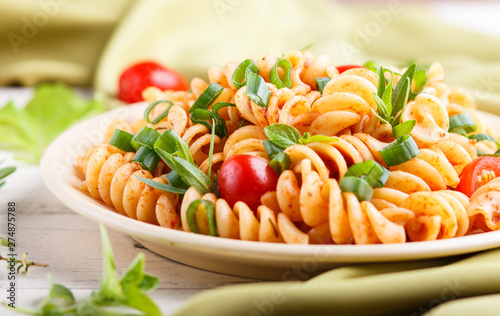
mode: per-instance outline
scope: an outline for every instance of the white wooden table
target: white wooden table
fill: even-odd
[[[16,228],[15,235],[18,257],[25,252],[29,252],[28,258],[33,261],[48,264],[48,268],[31,267],[28,274],[16,274],[16,285],[17,289],[16,302],[17,306],[34,306],[48,294],[49,284],[46,273],[52,273],[55,282],[65,285],[73,291],[77,299],[84,299],[90,294],[92,289],[97,289],[102,270],[102,260],[99,227],[97,223],[75,213],[58,201],[44,186],[38,166],[30,166],[14,160],[12,153],[0,152],[0,161],[6,159],[2,166],[18,165],[18,170],[7,178],[6,184],[0,189],[0,236],[7,237],[7,202],[16,202]],[[113,248],[118,272],[122,274],[138,253],[143,252],[146,256],[146,271],[159,277],[161,281],[159,286],[151,295],[166,316],[170,314],[192,296],[205,290],[225,285],[256,281],[256,280],[214,273],[187,266],[162,257],[142,247],[127,235],[107,229]],[[11,98],[18,104],[24,104],[31,96],[31,90],[19,88],[0,88],[0,105],[4,105]],[[5,261],[0,261],[0,302],[6,300],[9,281]],[[20,315],[0,307],[0,315]],[[7,255],[7,248],[2,246],[2,255]]]
[[[0,151],[0,160],[7,158],[5,165],[19,165],[18,170],[8,178],[7,183],[0,191],[0,235],[5,236],[7,228],[6,220],[7,204],[10,200],[16,202],[16,237],[19,254],[28,251],[30,260],[50,264],[48,268],[32,267],[28,274],[17,275],[17,306],[34,306],[48,293],[49,283],[46,277],[47,273],[51,273],[55,281],[70,288],[78,300],[87,297],[93,289],[97,289],[102,269],[100,237],[98,224],[72,212],[52,196],[44,186],[38,167],[21,165],[13,160],[11,154]],[[108,230],[113,247],[118,271],[122,272],[139,252],[144,252],[146,256],[146,271],[159,277],[161,281],[159,287],[151,295],[163,311],[167,315],[179,308],[191,297],[205,290],[220,286],[257,281],[257,280],[218,274],[190,267],[167,259],[140,247],[133,239],[124,234]],[[433,4],[436,12],[444,21],[457,26],[468,28],[493,35],[500,36],[499,20],[492,14],[499,5],[495,3],[464,3],[458,6],[444,2]],[[26,102],[31,94],[25,90],[0,88],[0,107],[12,98],[19,104]],[[0,301],[6,301],[8,285],[6,262],[0,262]],[[0,307],[0,315],[19,315]]]

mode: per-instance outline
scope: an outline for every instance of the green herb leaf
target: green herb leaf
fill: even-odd
[[[403,136],[409,135],[416,124],[416,120],[409,120],[393,127],[392,132],[395,139],[396,139]]]
[[[390,117],[390,113],[389,109],[385,103],[378,95],[373,92],[374,99],[377,105],[378,113],[378,114],[372,109],[373,114],[374,112],[382,123],[389,123],[388,121]]]
[[[414,91],[410,91],[409,100],[414,100],[417,95],[422,92],[428,79],[428,77],[426,71],[422,69],[417,69],[413,78],[414,86]]]
[[[264,132],[271,142],[272,142],[277,146],[281,148],[286,148],[293,145],[298,144],[301,138],[300,132],[294,127],[286,124],[272,124],[264,128]]]
[[[192,164],[194,164],[194,161],[189,151],[189,147],[181,137],[173,130],[169,129],[161,134],[154,144],[155,152],[158,148],[165,151],[171,155],[178,153],[179,157],[187,161]],[[165,161],[167,164],[168,166],[168,161]],[[172,167],[169,165],[170,169]]]
[[[368,160],[363,162],[355,164],[349,167],[344,177],[356,177],[364,179],[370,186],[375,187],[383,187],[391,173],[384,167],[378,163],[372,160]]]
[[[392,97],[392,105],[393,109],[392,116],[396,116],[396,114],[402,109],[398,109],[395,105],[396,101],[401,97],[398,96],[402,93],[405,94],[404,85],[406,84],[406,80],[408,77],[409,81],[409,87],[411,87],[411,83],[415,74],[416,66],[416,64],[411,64],[407,69],[401,76],[394,90]]]
[[[316,85],[316,90],[323,94],[324,87],[325,87],[327,83],[332,79],[328,77],[320,77],[315,79]]]
[[[299,50],[302,51],[306,51],[308,50],[315,45],[316,45],[316,43],[312,43],[307,45],[301,49]]]
[[[189,187],[175,171],[171,171],[165,176],[168,182],[168,184],[174,187],[179,189],[183,189],[185,192]],[[172,192],[175,193],[177,192]]]
[[[169,192],[177,194],[184,194],[187,190],[184,188],[180,188],[169,184],[161,183],[145,178],[135,175],[134,176],[147,185],[154,188],[162,191]]]
[[[212,160],[214,148],[215,134],[215,122],[216,121],[212,120],[212,128],[211,139],[210,143],[208,160],[209,162],[207,174],[209,178],[211,178]]]
[[[283,149],[277,146],[272,142],[269,140],[264,140],[263,143],[264,148],[265,148],[269,158],[272,159],[278,154],[284,151],[283,150]]]
[[[340,140],[336,137],[332,137],[323,135],[314,135],[312,136],[311,136],[306,139],[304,139],[303,144],[305,144],[317,142],[332,142]]]
[[[122,301],[124,305],[131,307],[144,313],[149,316],[161,316],[162,314],[160,309],[150,297],[144,293],[138,288],[134,286],[132,286],[125,289],[125,294],[124,292],[125,297]]]
[[[0,145],[3,150],[9,150],[16,151],[22,156],[16,157],[25,160],[30,163],[37,164],[45,148],[53,139],[72,125],[77,122],[84,119],[103,112],[104,108],[101,98],[96,94],[95,99],[88,100],[84,99],[79,96],[69,87],[63,84],[58,83],[56,84],[41,84],[35,90],[34,96],[24,109],[17,109],[11,101],[4,107],[0,109]]]
[[[403,112],[407,104],[410,91],[411,82],[409,78],[407,78],[403,80],[404,82],[401,88],[400,92],[397,96],[397,98],[394,103],[394,107],[392,110],[391,116],[394,117],[394,121],[393,121],[395,125],[399,124]]]
[[[117,275],[115,262],[111,245],[106,229],[102,223],[100,225],[101,238],[103,257],[103,276],[100,282],[99,290],[95,295],[96,300],[100,303],[106,303],[119,300],[123,297],[123,292],[119,281]]]
[[[380,98],[382,98],[384,94],[386,88],[385,83],[386,85],[385,78],[385,74],[384,69],[381,65],[377,71],[378,79],[377,96]],[[392,89],[392,87],[388,87],[391,89]]]
[[[394,77],[394,73],[390,68],[389,70],[391,74],[391,77],[383,94],[381,98],[383,102],[386,106],[386,109],[389,114],[391,114],[393,110],[392,95],[392,90]]]
[[[120,279],[120,284],[125,291],[128,287],[134,286],[138,286],[143,278],[145,262],[145,257],[143,253],[139,253],[124,273]]]
[[[262,77],[254,73],[250,72],[247,76],[247,81],[246,94],[250,100],[256,104],[261,107],[267,108],[269,100],[270,94],[271,94],[268,87],[266,83]]]
[[[290,158],[287,154],[283,152],[279,152],[273,157],[269,163],[269,166],[279,175],[285,170],[289,169],[290,163]]]
[[[159,284],[159,278],[153,275],[150,275],[145,273],[144,272],[142,281],[137,285],[140,290],[145,291],[149,291],[155,289]]]

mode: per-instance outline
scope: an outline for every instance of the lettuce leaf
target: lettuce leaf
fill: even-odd
[[[44,150],[53,139],[76,122],[105,111],[102,100],[95,98],[88,100],[79,96],[69,86],[59,83],[46,83],[38,86],[31,101],[23,109],[19,109],[11,101],[0,110],[0,150],[10,150],[18,153],[17,158],[37,165]]]

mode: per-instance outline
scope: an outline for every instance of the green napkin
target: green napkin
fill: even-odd
[[[248,315],[317,315],[353,316],[360,315],[421,315],[436,306],[450,300],[467,297],[479,296],[479,297],[440,306],[439,310],[433,311],[428,315],[491,315],[498,312],[498,295],[480,296],[500,292],[500,248],[458,260],[454,258],[416,262],[367,264],[357,266],[338,268],[323,274],[305,282],[283,282],[261,283],[223,287],[201,293],[173,315],[217,315],[221,316]]]

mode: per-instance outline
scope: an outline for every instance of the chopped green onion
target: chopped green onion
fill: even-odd
[[[237,89],[239,89],[244,86],[245,86],[247,77],[249,72],[252,72],[258,74],[259,70],[257,66],[255,65],[254,61],[250,59],[246,59],[241,63],[238,66],[235,70],[232,77],[233,84],[235,85]]]
[[[217,83],[214,82],[207,87],[196,100],[191,107],[189,111],[190,111],[191,114],[195,109],[205,109],[209,107],[217,98],[223,91],[224,88]]]
[[[254,73],[248,73],[247,78],[247,82],[246,93],[250,100],[256,104],[261,107],[267,108],[269,100],[270,94],[271,94],[268,87],[266,83],[262,77]]]
[[[141,146],[137,151],[131,161],[134,162],[138,163],[141,167],[151,172],[155,170],[160,159],[160,158],[153,149],[147,146]]]
[[[393,166],[401,164],[410,160],[419,155],[420,151],[417,145],[414,140],[410,135],[406,135],[397,139],[379,151],[387,166]]]
[[[449,117],[449,132],[454,132],[458,130],[462,130],[466,133],[470,133],[475,132],[477,128],[474,121],[472,117],[469,113],[463,113],[459,114],[453,115]]]
[[[215,134],[215,130],[216,124],[215,126],[215,122],[212,118],[212,126],[211,139],[210,143],[208,161],[209,161],[208,170],[207,174],[209,178],[211,177],[212,161],[213,154],[214,148]]]
[[[359,201],[370,201],[373,194],[373,189],[370,184],[363,179],[357,177],[351,176],[345,176],[340,180],[339,185],[343,192],[352,192],[357,197]]]
[[[207,200],[198,199],[191,202],[188,208],[186,214],[188,225],[191,231],[191,232],[195,233],[200,234],[200,232],[196,220],[196,214],[198,210],[199,205],[203,203],[207,217],[209,226],[209,236],[218,236],[216,225],[215,216],[215,207],[212,202]]]
[[[219,102],[212,106],[212,111],[205,109],[195,109],[191,114],[191,121],[195,124],[201,124],[205,126],[210,129],[212,129],[212,125],[210,122],[215,120],[216,123],[215,128],[215,134],[221,138],[228,137],[228,134],[225,120],[218,114],[219,110],[225,107],[231,106],[235,106],[235,104],[224,102]]]
[[[385,183],[390,175],[390,172],[384,167],[378,163],[372,160],[368,160],[360,163],[355,164],[349,167],[344,177],[352,176],[355,177],[362,178],[369,184],[373,187],[384,187]]]
[[[154,148],[155,150],[159,148],[167,152],[172,155],[174,154],[178,154],[180,158],[184,159],[193,164],[195,163],[189,151],[189,147],[185,142],[174,130],[170,129],[162,133],[160,137],[156,141],[154,144]]]
[[[275,64],[271,70],[269,76],[269,78],[272,84],[273,84],[279,89],[286,87],[288,88],[292,87],[292,82],[290,76],[292,66],[291,62],[286,59],[279,59]],[[283,82],[279,77],[278,72],[278,67],[284,70],[283,78]]]
[[[269,163],[269,166],[279,175],[285,170],[289,169],[290,163],[290,158],[287,154],[283,152],[278,152],[272,159]]]
[[[500,148],[500,143],[495,140],[492,136],[485,134],[473,134],[468,137],[469,139],[473,139],[479,142],[480,141],[485,141],[485,140],[494,142],[496,144],[497,148]]]
[[[113,134],[109,142],[109,144],[123,151],[128,152],[133,152],[137,150],[131,145],[131,142],[134,136],[133,134],[129,133],[119,129],[116,129]]]
[[[145,178],[135,175],[135,177],[149,186],[162,191],[169,192],[177,194],[184,194],[186,191],[186,189],[173,186],[169,184],[162,183],[151,180],[152,179]]]
[[[151,103],[145,111],[144,114],[144,118],[148,123],[155,124],[159,123],[161,120],[167,116],[171,108],[174,104],[170,101],[165,100],[162,100]],[[169,104],[168,108],[154,119],[155,120],[150,121],[150,113],[157,105],[163,103],[167,103]]]
[[[133,137],[131,141],[131,145],[137,150],[142,146],[146,146],[152,148],[153,148],[155,143],[157,140],[161,135],[161,133],[154,129],[149,127],[145,126]]]
[[[323,94],[324,87],[325,87],[327,83],[332,79],[328,77],[320,77],[315,79],[316,83],[316,90]]]
[[[167,178],[168,183],[174,187],[187,190],[189,187],[175,171],[170,171],[169,173],[165,175],[166,180]]]

